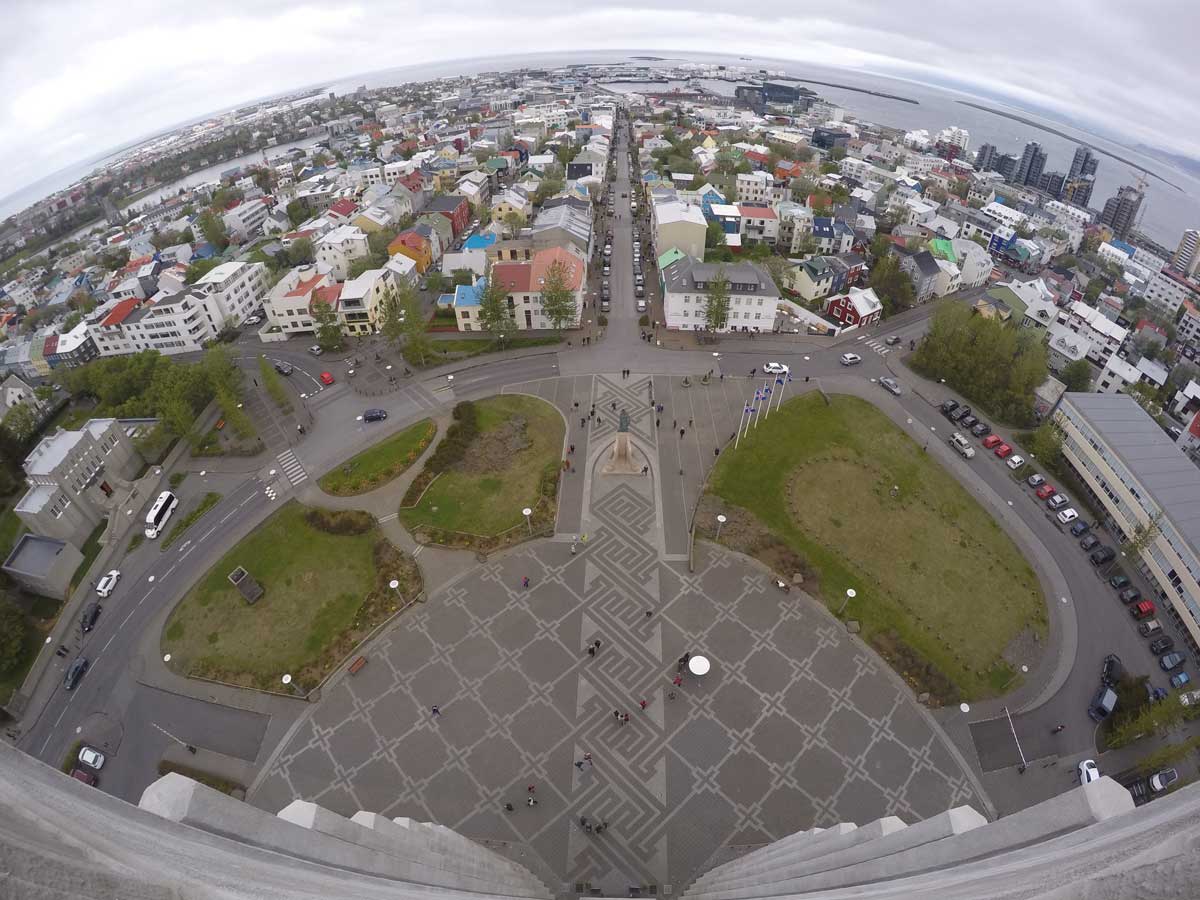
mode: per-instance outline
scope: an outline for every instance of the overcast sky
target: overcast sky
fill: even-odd
[[[1130,145],[1140,141],[1200,158],[1200,11],[1182,0],[1011,0],[998,8],[949,0],[844,0],[840,3],[764,0],[749,5],[708,0],[640,0],[635,4],[528,0],[495,5],[457,0],[418,3],[393,0],[342,0],[308,3],[283,0],[120,0],[0,0],[0,25],[6,38],[0,56],[0,198],[67,165],[162,128],[264,95],[378,69],[448,59],[576,49],[637,48],[766,56],[847,67],[986,90],[1125,134]]]

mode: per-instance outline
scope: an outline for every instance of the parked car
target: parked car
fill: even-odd
[[[635,297],[640,298],[644,297],[644,285],[636,285],[635,288]],[[644,303],[640,305],[643,307],[638,311],[644,311],[645,305]]]
[[[1105,564],[1111,561],[1115,558],[1115,551],[1111,548],[1106,546],[1102,546],[1090,553],[1089,558],[1093,565],[1098,566]]]
[[[844,366],[850,366],[860,364],[863,358],[857,354],[848,352],[843,354],[840,359],[841,364]]]
[[[941,406],[941,411],[943,415],[948,416],[956,409],[958,408],[959,404],[953,400],[946,400]]]
[[[1163,671],[1171,671],[1180,667],[1186,662],[1186,658],[1184,654],[1176,651],[1167,653],[1160,658],[1159,662],[1160,666]]]
[[[965,458],[970,459],[975,456],[975,450],[964,436],[956,432],[949,439],[950,445]]]
[[[983,437],[990,434],[991,430],[990,426],[983,422],[979,422],[970,429],[972,434],[976,437]]]
[[[294,369],[289,363],[282,361],[274,363],[274,368],[280,375],[289,376],[293,373]]]
[[[1084,520],[1080,519],[1073,524],[1071,528],[1071,534],[1076,537],[1080,537],[1090,532],[1091,528],[1090,524]]]
[[[770,374],[784,374],[789,372],[789,367],[779,362],[769,362],[763,365],[763,372]]]
[[[69,691],[74,689],[82,679],[88,669],[90,664],[88,659],[84,657],[77,657],[68,669],[64,677],[64,688]]]
[[[900,335],[891,335],[885,339],[885,344],[889,346],[894,346],[899,344],[901,340]]]
[[[1115,685],[1121,680],[1125,673],[1120,658],[1114,654],[1108,654],[1104,659],[1102,664],[1101,679],[1102,683],[1111,687]]]
[[[1131,585],[1130,579],[1124,573],[1116,573],[1109,578],[1109,585],[1115,589],[1120,590],[1127,588]]]
[[[308,352],[315,357],[319,357],[324,352],[322,348],[318,345],[313,345],[308,348]]]
[[[243,324],[246,325],[252,326],[260,324],[262,322],[262,318],[257,315],[251,315],[245,319]]]
[[[1012,451],[1011,446],[1002,442],[995,446],[993,452],[997,457],[1003,459],[1011,455]]]
[[[1035,495],[1042,500],[1046,500],[1053,496],[1057,491],[1053,486],[1047,483],[1042,483],[1035,492]],[[1039,476],[1030,476],[1041,478],[1040,474]]]
[[[385,410],[374,408],[366,409],[363,415],[363,422],[374,422],[386,420],[388,415]]]
[[[97,602],[90,602],[83,608],[80,618],[80,623],[82,632],[87,633],[93,629],[103,607]]]
[[[84,783],[94,787],[98,785],[98,778],[92,773],[82,769],[74,768],[71,772],[71,777]]]
[[[1179,672],[1171,677],[1170,680],[1172,687],[1179,689],[1190,683],[1190,676],[1185,672]]]
[[[1142,599],[1140,592],[1134,588],[1127,588],[1119,592],[1118,597],[1122,603],[1127,605],[1131,603],[1137,602]]]
[[[982,446],[986,449],[991,449],[996,447],[1002,443],[1002,439],[997,435],[987,435],[982,442]]]
[[[1149,647],[1151,652],[1158,655],[1167,653],[1173,649],[1174,643],[1173,638],[1164,635],[1151,641]]]
[[[1154,617],[1156,610],[1155,604],[1151,601],[1145,599],[1130,607],[1130,613],[1133,618],[1139,620]]]
[[[78,756],[78,761],[92,769],[99,770],[103,767],[105,760],[104,754],[95,748],[85,745],[80,750]]]
[[[1161,624],[1157,619],[1142,622],[1138,627],[1139,634],[1145,637],[1160,633],[1162,629]]]
[[[1022,456],[1018,455],[1013,455],[1011,458],[1007,459],[1006,464],[1009,468],[1015,471],[1020,468],[1026,463]]]
[[[1100,540],[1093,534],[1086,534],[1080,541],[1080,547],[1085,551],[1090,551],[1100,544]]]
[[[897,396],[901,395],[902,391],[897,381],[893,378],[889,376],[881,377],[879,382],[884,389]]]
[[[1089,759],[1080,762],[1077,768],[1080,784],[1088,784],[1099,780],[1101,776],[1097,765],[1094,760]]]
[[[971,407],[968,405],[963,405],[949,414],[950,421],[959,422],[971,415]]]
[[[1068,508],[1058,512],[1057,517],[1058,522],[1062,525],[1067,525],[1069,524],[1078,518],[1078,512],[1073,508]]]
[[[973,415],[967,415],[958,420],[958,424],[964,429],[971,429],[979,420]]]
[[[1061,493],[1057,493],[1046,500],[1046,507],[1052,511],[1053,511],[1069,503],[1069,497],[1066,495]]]
[[[1117,695],[1111,688],[1102,684],[1088,709],[1088,716],[1095,721],[1099,722],[1111,715],[1117,704]]]
[[[114,569],[108,572],[100,578],[96,585],[96,592],[102,598],[106,598],[111,595],[117,584],[121,574],[119,570]]]
[[[334,376],[328,372],[322,372],[319,377],[322,384],[327,386],[335,384]]]
[[[1150,789],[1154,792],[1161,792],[1165,790],[1180,778],[1175,768],[1163,770],[1153,775],[1149,780]]]
[[[610,265],[607,263],[605,263],[602,270],[602,274],[606,277],[610,275],[611,269]]]

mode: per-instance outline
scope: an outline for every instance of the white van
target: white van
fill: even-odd
[[[962,434],[955,432],[949,439],[950,445],[965,458],[970,459],[974,457],[975,453],[975,449],[968,440]]]

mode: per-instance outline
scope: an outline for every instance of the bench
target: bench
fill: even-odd
[[[366,664],[368,659],[364,656],[359,656],[352,662],[348,668],[349,675],[356,675]]]

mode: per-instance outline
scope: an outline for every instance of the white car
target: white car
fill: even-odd
[[[789,372],[789,368],[784,364],[777,362],[768,362],[763,367],[763,372],[769,374],[784,374]]]
[[[92,769],[99,770],[103,767],[105,760],[104,754],[92,747],[84,745],[80,750],[78,756],[78,761]]]
[[[313,345],[308,348],[308,352],[314,356],[320,356],[323,352],[322,348],[318,345]]]
[[[861,363],[862,357],[857,354],[848,352],[843,354],[840,359],[841,364],[844,366],[851,366]]]
[[[96,588],[97,594],[103,598],[107,598],[115,588],[120,577],[120,571],[114,569],[105,574],[97,583]]]
[[[1101,776],[1097,765],[1094,760],[1088,759],[1078,764],[1078,775],[1081,784],[1087,784],[1099,780]]]
[[[1069,524],[1077,519],[1078,515],[1077,511],[1072,508],[1068,508],[1061,511],[1056,515],[1058,520],[1063,526]]]
[[[1016,470],[1025,464],[1025,461],[1021,455],[1013,455],[1006,460],[1007,466],[1011,469]]]
[[[262,318],[257,315],[253,315],[244,319],[244,324],[249,325],[256,325],[262,323]]]

